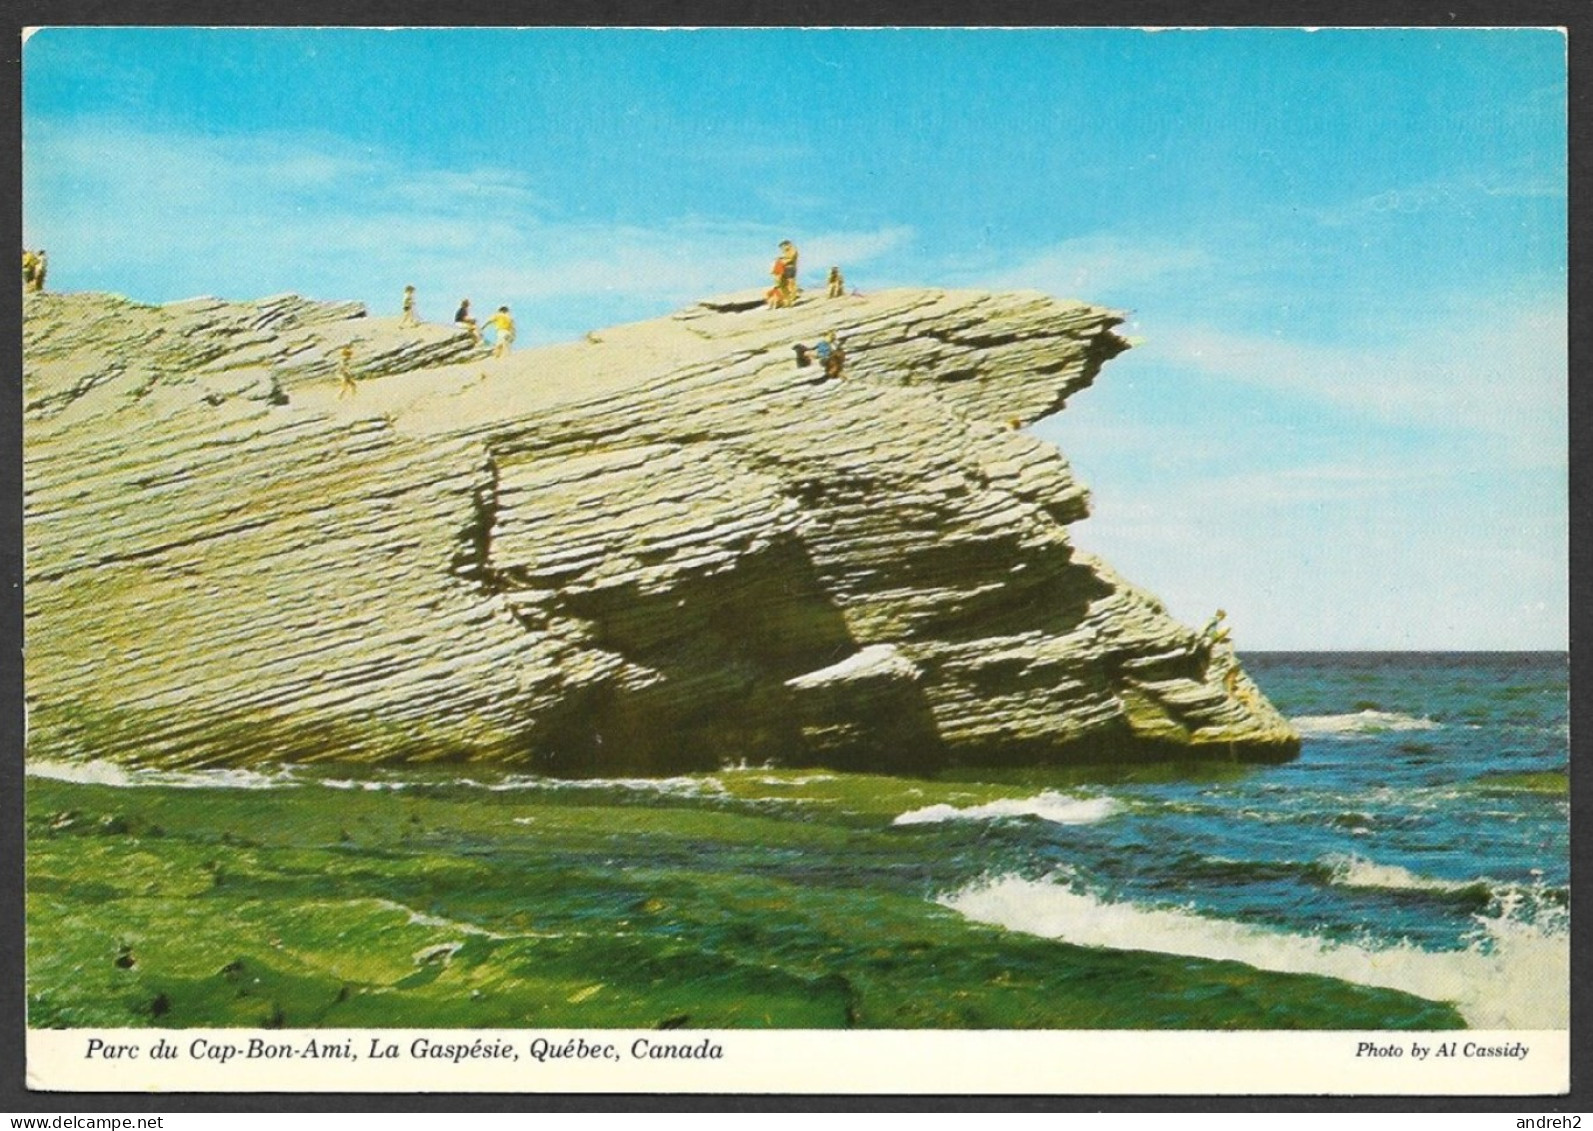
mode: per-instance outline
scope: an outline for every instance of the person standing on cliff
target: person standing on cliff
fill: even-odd
[[[842,297],[845,292],[844,279],[838,265],[830,268],[827,283],[827,298],[835,298]]]
[[[797,279],[798,271],[798,251],[790,240],[781,241],[780,248],[782,254],[783,268],[780,282],[782,299],[782,305],[789,306],[795,303],[799,294]]]
[[[492,357],[503,357],[509,353],[516,336],[516,328],[508,306],[504,305],[499,307],[497,312],[487,321],[487,326],[493,327],[497,333]]]
[[[1210,620],[1202,630],[1199,637],[1200,647],[1209,654],[1214,646],[1229,639],[1230,631],[1223,623],[1227,615],[1225,610],[1219,608]]]
[[[351,361],[353,353],[353,344],[346,344],[341,349],[337,372],[339,383],[338,399],[341,400],[348,396],[357,395],[357,384],[351,370]]]
[[[1223,686],[1230,696],[1235,695],[1235,683],[1239,669],[1230,641],[1230,630],[1224,623],[1227,615],[1225,610],[1219,608],[1198,634],[1196,642],[1196,654],[1202,658],[1204,677],[1209,678],[1213,670],[1223,673]]]
[[[470,301],[469,297],[463,299],[456,312],[454,320],[456,324],[466,328],[470,334],[474,344],[480,345],[482,341],[480,329],[476,320],[470,312]]]
[[[404,289],[401,318],[399,324],[400,328],[419,326],[419,320],[416,313],[415,286],[407,285]]]
[[[779,246],[779,253],[771,269],[774,282],[766,295],[767,308],[772,309],[794,305],[798,294],[797,279],[798,252],[790,240],[783,240]]]
[[[44,290],[47,267],[47,258],[44,249],[34,252],[24,251],[23,268],[25,289],[38,294]]]

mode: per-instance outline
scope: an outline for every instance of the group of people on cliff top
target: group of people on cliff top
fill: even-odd
[[[791,240],[782,240],[778,246],[778,254],[771,269],[774,282],[765,294],[765,307],[770,310],[786,308],[795,305],[801,293],[797,279],[799,252]],[[826,333],[820,341],[810,346],[804,343],[794,345],[797,367],[805,368],[818,361],[827,379],[840,379],[843,375],[845,352],[834,330]],[[827,280],[826,297],[830,299],[845,296],[845,283],[839,265],[830,267]]]
[[[798,283],[799,251],[790,240],[782,240],[778,246],[778,254],[771,269],[774,282],[765,295],[766,307],[772,310],[791,306],[796,303],[801,293]],[[839,266],[831,266],[827,280],[827,298],[841,298],[845,293],[845,283]]]
[[[38,293],[44,290],[47,268],[46,252],[42,249],[36,251],[24,249],[22,255],[22,279],[24,291]]]
[[[495,338],[491,356],[504,357],[510,350],[516,337],[516,327],[508,306],[503,304],[486,322],[486,327],[494,331]],[[352,368],[353,344],[345,344],[338,353],[336,376],[339,384],[338,399],[356,395],[359,388]],[[453,323],[469,333],[474,345],[484,345],[483,328],[471,313],[469,298],[463,298],[455,314]],[[416,287],[406,284],[403,294],[399,324],[401,328],[417,327],[422,324],[416,305]]]
[[[490,328],[494,333],[492,357],[504,357],[510,350],[516,338],[516,328],[509,306],[503,305],[481,325],[471,311],[471,300],[467,297],[462,300],[454,315],[454,324],[467,331],[476,345],[484,344],[483,331]],[[797,279],[799,252],[791,240],[782,240],[778,246],[778,255],[771,269],[774,282],[765,295],[766,309],[775,310],[795,305],[801,293]],[[845,353],[834,331],[829,331],[814,345],[799,344],[795,346],[798,367],[807,367],[818,361],[827,379],[842,377]],[[406,328],[421,326],[414,285],[406,285],[403,292],[399,327]],[[338,363],[339,398],[354,394],[356,387],[350,368],[351,347],[343,347]],[[37,253],[37,269],[31,267],[33,252],[24,252],[24,283],[34,289],[43,289],[43,251]],[[827,297],[833,299],[845,296],[845,283],[839,266],[831,266],[827,281]]]
[[[481,325],[471,312],[471,300],[467,297],[462,300],[454,315],[454,324],[467,331],[476,345],[484,344],[483,330],[490,327],[494,332],[495,338],[492,356],[501,357],[510,352],[516,336],[516,328],[509,306],[503,305]],[[403,328],[414,327],[421,324],[416,305],[416,287],[407,284],[403,294],[399,326]]]

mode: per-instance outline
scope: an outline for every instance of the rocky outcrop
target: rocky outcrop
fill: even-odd
[[[25,310],[26,683],[30,755],[189,765],[305,761],[485,760],[553,772],[666,772],[746,761],[911,771],[953,764],[1195,756],[1283,759],[1298,740],[1222,647],[1213,654],[1155,600],[1070,544],[1066,525],[1088,513],[1088,494],[1055,448],[1016,427],[1055,412],[1122,348],[1114,312],[1039,295],[905,290],[764,310],[755,295],[711,300],[669,317],[493,360],[454,327],[402,328],[357,306],[283,297],[242,304],[203,300],[153,307],[103,295],[28,295]],[[848,359],[842,380],[797,365],[791,346],[840,331]],[[340,400],[336,358],[347,344],[359,391]]]

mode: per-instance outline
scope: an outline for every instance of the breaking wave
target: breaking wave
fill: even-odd
[[[510,775],[497,780],[485,781],[463,778],[451,784],[485,789],[492,792],[525,790],[606,792],[623,791],[649,793],[688,798],[728,796],[728,791],[718,778],[710,776],[680,776],[668,778],[591,778],[569,779],[522,775]]]
[[[1420,875],[1398,865],[1378,864],[1359,855],[1331,855],[1319,861],[1327,871],[1328,881],[1335,885],[1349,888],[1437,893],[1442,894],[1492,896],[1493,890],[1490,881],[1484,878],[1456,881]]]
[[[28,760],[25,773],[32,776],[66,782],[127,788],[160,786],[177,788],[234,789],[258,790],[279,788],[299,784],[289,771],[278,769],[267,772],[238,768],[179,770],[131,767],[100,760],[70,761],[50,761]]]
[[[330,788],[344,790],[385,791],[398,791],[408,788],[410,783],[400,780],[362,779],[345,779],[323,778],[318,780],[317,784]]]
[[[1540,907],[1530,915],[1519,892],[1496,902],[1486,914],[1474,916],[1476,927],[1463,950],[1427,951],[1403,941],[1389,946],[1341,942],[1307,934],[1277,932],[1200,914],[1183,907],[1166,908],[1107,901],[1054,880],[1033,880],[1007,876],[987,879],[940,898],[939,903],[973,920],[1082,946],[1158,952],[1200,958],[1237,961],[1269,971],[1320,975],[1453,1003],[1471,1027],[1506,1029],[1566,1028],[1569,1022],[1569,916],[1566,909]]]
[[[929,824],[960,820],[987,820],[1022,817],[1035,817],[1057,824],[1087,824],[1102,820],[1120,811],[1120,803],[1109,797],[1080,798],[1046,791],[1034,797],[1023,799],[1002,799],[985,804],[962,808],[942,803],[902,813],[893,820],[893,825]]]
[[[507,775],[483,780],[469,777],[441,778],[423,776],[337,777],[323,776],[313,767],[276,766],[269,769],[220,768],[183,770],[128,766],[101,760],[67,761],[29,760],[25,771],[32,776],[82,784],[104,785],[121,788],[162,787],[205,789],[269,789],[310,785],[345,791],[398,791],[414,789],[462,789],[495,792],[520,791],[549,791],[632,792],[686,798],[714,798],[730,796],[722,781],[712,776],[680,776],[668,778],[594,778],[568,779],[528,775]]]
[[[1288,721],[1303,738],[1348,738],[1371,734],[1413,731],[1425,731],[1441,729],[1443,724],[1428,718],[1370,709],[1353,713],[1294,717]]]

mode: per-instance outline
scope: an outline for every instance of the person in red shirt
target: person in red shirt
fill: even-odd
[[[770,270],[775,283],[766,294],[766,302],[769,309],[794,305],[798,295],[797,276],[798,252],[790,240],[780,242],[780,253]]]

